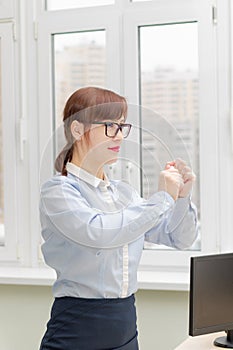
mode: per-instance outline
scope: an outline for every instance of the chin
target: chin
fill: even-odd
[[[106,162],[105,164],[109,165],[117,162],[118,158],[113,158],[107,161]]]

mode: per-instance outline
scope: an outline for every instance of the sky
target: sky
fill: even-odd
[[[139,30],[141,55],[141,63],[143,71],[151,71],[154,67],[163,66],[169,66],[174,68],[177,70],[185,70],[189,69],[197,71],[198,69],[198,25],[196,21],[192,23],[179,23],[177,24],[142,26]],[[104,31],[96,31],[87,33],[67,34],[55,35],[56,41],[56,49],[61,49],[66,45],[76,45],[82,42],[95,40],[94,41],[98,44],[105,46],[105,36]],[[47,4],[55,9],[63,6],[65,8],[74,6],[77,7],[77,2],[80,7],[85,6],[90,6],[97,3],[101,4],[105,4],[113,2],[113,0],[47,0]]]
[[[161,25],[151,26],[147,26],[139,28],[140,41],[141,63],[143,71],[149,71],[155,67],[160,66],[168,66],[176,68],[176,70],[184,70],[189,69],[198,71],[198,46],[197,23],[185,23],[183,24]],[[75,45],[94,40],[96,44],[105,45],[105,35],[104,31],[94,31],[92,32],[60,34],[55,36],[56,49],[61,49],[66,45]]]
[[[184,23],[180,24],[162,25],[140,27],[141,58],[142,70],[149,70],[155,66],[169,66],[174,67],[178,70],[190,69],[194,70],[198,70],[198,42],[197,23]]]

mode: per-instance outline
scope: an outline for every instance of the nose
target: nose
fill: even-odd
[[[123,135],[122,130],[123,129],[119,128],[116,135],[115,135],[114,139],[117,140],[122,141],[123,139]]]

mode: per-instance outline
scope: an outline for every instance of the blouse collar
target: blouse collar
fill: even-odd
[[[82,168],[79,167],[73,163],[69,162],[66,164],[66,168],[67,172],[75,176],[89,184],[93,186],[93,187],[104,186],[109,186],[110,184],[108,177],[104,173],[104,180],[99,179],[101,178],[96,177]]]

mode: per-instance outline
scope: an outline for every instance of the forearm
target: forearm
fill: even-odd
[[[198,234],[197,215],[196,206],[192,203],[188,197],[178,199],[175,205],[173,210],[167,218],[162,222],[158,225],[155,225],[151,230],[146,233],[145,239],[150,242],[158,244],[162,244],[180,249],[185,249],[191,246],[195,240]]]

